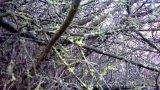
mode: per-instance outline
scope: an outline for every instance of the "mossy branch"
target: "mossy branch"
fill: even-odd
[[[37,64],[36,68],[39,68],[41,62],[43,62],[47,56],[52,47],[55,43],[62,35],[64,33],[71,23],[78,9],[78,7],[80,3],[81,0],[73,0],[71,8],[68,15],[63,24],[57,32],[52,38],[48,44],[45,49],[40,56],[40,58],[36,61],[38,61]]]

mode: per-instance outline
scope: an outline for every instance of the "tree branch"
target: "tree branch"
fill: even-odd
[[[153,48],[156,49],[160,54],[160,49],[155,45],[143,36],[139,31],[135,30],[134,31],[135,33],[141,37],[143,41],[144,41],[148,44]]]
[[[105,55],[119,60],[124,61],[128,63],[130,63],[137,66],[147,69],[153,71],[158,72],[160,71],[156,68],[154,68],[150,66],[144,65],[134,61],[128,60],[122,57],[114,55],[115,54],[111,54],[104,51],[102,51],[93,47],[91,47],[86,45],[82,45],[82,47],[88,50],[91,50],[97,53]]]
[[[40,56],[40,58],[38,60],[36,68],[39,68],[39,64],[44,61],[52,47],[55,43],[62,35],[66,30],[72,21],[74,17],[76,12],[77,12],[78,8],[79,5],[81,0],[73,0],[71,8],[69,13],[66,19],[63,24],[55,35],[53,36],[51,40],[48,44],[45,49]]]
[[[5,30],[10,32],[14,34],[18,34],[22,37],[28,38],[32,39],[32,41],[40,45],[44,45],[44,41],[43,43],[41,39],[40,41],[37,37],[35,37],[33,33],[29,32],[19,32],[12,22],[7,21],[7,20],[2,17],[0,17],[0,27],[4,28]],[[11,35],[12,35],[12,34],[11,33]]]

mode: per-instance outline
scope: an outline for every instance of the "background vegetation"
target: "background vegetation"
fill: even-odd
[[[117,90],[126,89],[137,90],[159,90],[160,61],[160,1],[158,0],[0,0],[0,77],[0,89],[5,90],[86,90],[99,90],[103,89],[110,90],[116,89]]]

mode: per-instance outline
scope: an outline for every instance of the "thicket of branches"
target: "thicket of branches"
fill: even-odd
[[[93,90],[91,89],[99,90],[104,89],[108,90],[119,89],[117,90],[125,89],[123,90],[131,89],[138,90],[145,89],[150,90],[154,89],[159,90],[159,86],[160,82],[159,78],[160,72],[160,23],[160,1],[158,0],[0,0],[0,77],[0,89],[7,90],[25,90],[23,89],[32,90],[84,90]]]

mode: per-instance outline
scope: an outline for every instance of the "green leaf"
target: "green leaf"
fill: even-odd
[[[74,67],[70,67],[68,68],[69,72],[74,73],[75,68]]]
[[[15,81],[16,79],[15,75],[13,73],[12,75],[12,80]]]

